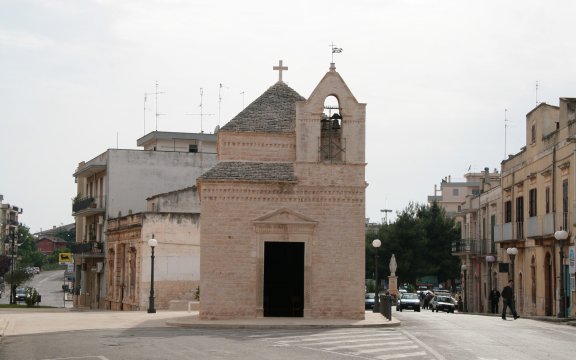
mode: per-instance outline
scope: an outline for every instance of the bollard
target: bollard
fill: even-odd
[[[393,319],[392,318],[392,296],[388,295],[380,295],[379,297],[380,307],[379,309],[381,314],[387,318],[389,320]]]

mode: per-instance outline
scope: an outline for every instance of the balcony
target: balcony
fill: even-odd
[[[105,212],[105,202],[103,196],[100,196],[95,198],[96,197],[75,198],[73,202],[72,211],[72,216],[88,216],[96,214]]]
[[[76,243],[71,245],[71,252],[74,254],[81,254],[85,257],[89,256],[96,257],[104,257],[103,248],[103,242],[88,242],[86,243]]]
[[[457,254],[469,254],[473,255],[481,253],[481,244],[479,240],[473,239],[460,239],[452,242],[452,254],[456,255]]]
[[[527,224],[527,228],[526,237],[531,238],[537,238],[547,236],[552,236],[554,233],[554,213],[549,213],[542,216],[537,216],[528,218]]]

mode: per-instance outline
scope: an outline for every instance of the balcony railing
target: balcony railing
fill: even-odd
[[[96,197],[89,196],[84,198],[76,199],[73,202],[72,210],[73,214],[84,211],[88,210],[92,213],[102,212],[105,206],[104,196],[100,196]]]
[[[90,242],[86,243],[76,243],[71,245],[71,252],[74,254],[98,254],[102,253],[102,250],[103,246],[101,242]]]
[[[75,213],[90,207],[94,204],[94,198],[92,197],[84,197],[86,198],[81,198],[74,201],[72,209],[73,213]]]
[[[480,254],[481,250],[480,241],[475,239],[460,239],[452,242],[452,253],[461,253],[476,254]]]

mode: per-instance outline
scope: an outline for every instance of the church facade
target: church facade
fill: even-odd
[[[282,81],[282,70],[288,69],[280,65],[280,80],[223,127],[217,133],[218,164],[197,179],[202,218],[200,252],[200,319],[249,318],[275,316],[288,317],[364,319],[365,227],[365,105],[357,101],[332,63],[329,69],[307,100]]]

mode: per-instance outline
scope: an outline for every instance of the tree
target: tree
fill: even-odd
[[[73,228],[69,230],[61,229],[55,234],[55,236],[64,240],[68,243],[68,247],[70,247],[70,245],[75,243],[76,237],[76,232],[75,228]]]
[[[406,283],[415,284],[418,277],[426,275],[436,275],[441,283],[459,276],[459,259],[451,254],[452,241],[459,239],[460,233],[454,221],[446,215],[445,211],[436,204],[426,205],[410,203],[404,210],[398,213],[395,223],[381,225],[377,235],[368,235],[366,241],[366,278],[372,278],[374,269],[374,250],[370,242],[377,237],[383,242],[379,251],[380,259],[378,266],[379,273],[384,279],[389,273],[388,264],[393,253],[398,263],[396,273],[399,278],[399,284]]]

